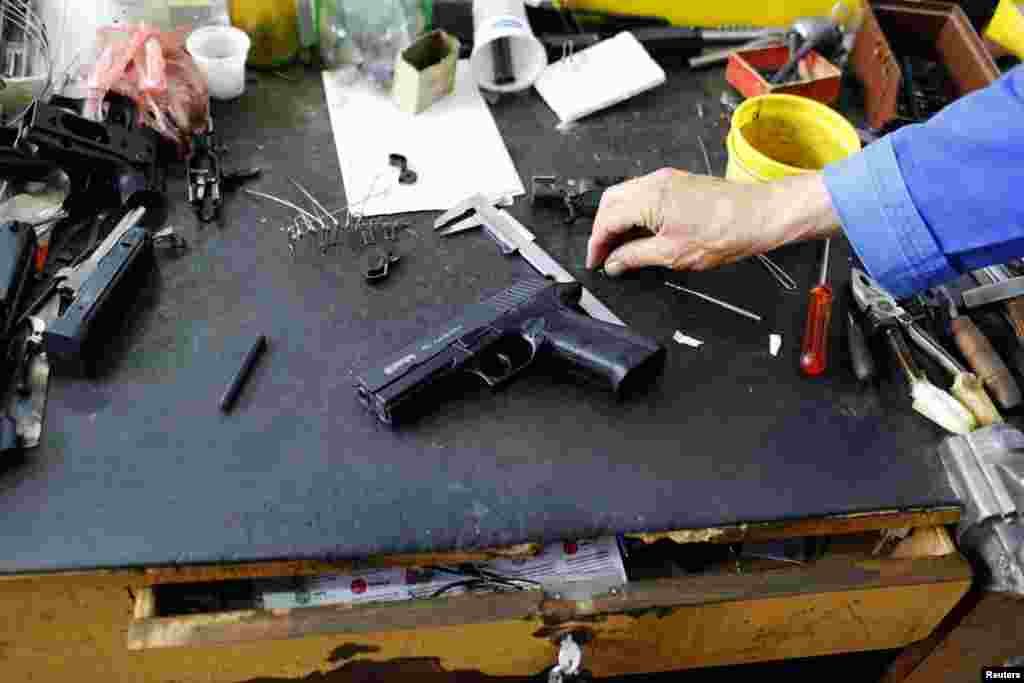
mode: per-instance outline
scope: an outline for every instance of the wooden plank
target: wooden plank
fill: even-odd
[[[694,543],[698,542],[731,543],[746,541],[763,541],[812,536],[842,535],[904,527],[942,526],[957,523],[962,515],[959,507],[915,510],[893,510],[826,516],[805,519],[770,522],[759,522],[702,529],[625,534],[629,537],[651,543],[667,538],[678,543]]]
[[[945,617],[932,634],[907,649],[893,662],[880,683],[924,683],[977,680],[983,666],[1001,666],[1009,657],[1020,656],[1024,651],[1024,638],[1021,627],[1024,622],[1024,597],[973,590]]]
[[[971,574],[960,556],[937,558],[889,560],[866,557],[853,560],[839,553],[809,565],[748,574],[716,574],[638,582],[616,593],[582,601],[552,600],[537,592],[513,593],[482,596],[462,596],[368,606],[333,606],[271,611],[255,610],[140,620],[130,625],[127,641],[130,649],[213,645],[267,639],[297,638],[317,634],[355,634],[484,623],[513,619],[538,619],[547,624],[572,623],[601,615],[725,602],[899,586],[951,583],[966,586]]]
[[[592,626],[591,641],[584,648],[588,667],[601,677],[747,663],[901,647],[926,635],[963,594],[969,584],[957,582],[811,594],[798,597],[758,599],[685,607],[669,611],[654,608],[636,617],[629,615],[612,616]]]
[[[468,595],[432,600],[421,600],[401,603],[353,606],[344,605],[276,610],[249,610],[178,617],[161,617],[133,622],[128,629],[127,648],[135,650],[171,647],[191,647],[306,637],[312,635],[348,635],[451,626],[462,626],[511,620],[529,619],[538,613],[542,597],[538,591],[478,596]]]
[[[276,560],[261,562],[157,566],[139,568],[127,567],[123,568],[12,574],[0,574],[0,582],[29,580],[40,581],[96,578],[100,580],[121,579],[132,585],[152,585],[235,580],[253,578],[268,578],[346,573],[373,567],[397,567],[445,564],[454,565],[469,562],[480,562],[501,558],[529,557],[540,552],[541,544],[525,543],[512,546],[476,550],[377,556],[359,560]]]
[[[368,680],[407,681],[480,680],[503,676],[518,679],[541,672],[555,661],[554,626],[539,616],[466,626],[449,626],[353,635],[337,634],[213,647],[127,651],[123,638],[132,618],[133,604],[122,582],[70,581],[43,590],[37,581],[0,583],[0,654],[5,680],[42,683],[132,681],[164,683],[199,680],[214,683],[323,681],[327,683],[355,683]],[[589,630],[594,641],[584,646],[588,665],[598,677],[623,674],[901,646],[930,632],[969,581],[970,571],[963,561],[958,572],[953,565],[933,575],[950,578],[937,583],[836,591],[758,599],[745,599],[607,615],[582,615],[576,626]],[[916,575],[905,564],[879,561],[877,574],[902,576],[905,581]],[[747,572],[739,577],[754,580]]]

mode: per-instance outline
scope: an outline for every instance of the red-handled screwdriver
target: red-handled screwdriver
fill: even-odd
[[[821,374],[827,368],[827,358],[830,322],[832,309],[833,296],[832,287],[827,283],[830,246],[830,240],[826,240],[824,244],[820,274],[817,285],[810,290],[805,331],[801,348],[800,365],[804,375],[813,376]]]

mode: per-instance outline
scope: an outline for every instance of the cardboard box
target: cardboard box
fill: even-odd
[[[951,3],[908,0],[887,0],[873,3],[866,7],[863,25],[858,33],[850,60],[858,78],[864,86],[867,121],[872,128],[879,129],[897,118],[898,101],[902,85],[902,75],[899,60],[904,55],[921,57],[945,64],[954,82],[959,97],[994,82],[1001,74],[961,7]]]
[[[762,71],[777,71],[787,63],[789,56],[788,48],[780,46],[742,50],[738,50],[730,55],[726,72],[726,80],[747,98],[771,93],[799,95],[830,104],[839,96],[841,73],[839,69],[813,50],[800,62],[795,79],[783,84],[771,84],[763,76]]]
[[[391,96],[400,110],[413,114],[421,113],[454,89],[456,70],[460,44],[457,39],[441,30],[436,30],[422,36],[397,56]]]

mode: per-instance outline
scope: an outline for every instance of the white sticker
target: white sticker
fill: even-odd
[[[775,334],[771,334],[769,337],[769,348],[771,356],[777,357],[781,348],[782,343],[782,339],[781,335]]]
[[[688,346],[692,348],[700,348],[705,342],[684,334],[677,330],[673,336],[673,340],[680,344]]]

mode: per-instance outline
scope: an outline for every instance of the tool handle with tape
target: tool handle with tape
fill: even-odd
[[[881,331],[898,365],[903,372],[910,388],[913,410],[952,433],[965,434],[970,432],[977,427],[976,418],[963,404],[951,395],[930,382],[915,360],[905,340],[896,326],[883,327]]]
[[[995,350],[989,340],[968,316],[961,315],[951,320],[951,332],[958,348],[982,382],[991,392],[1001,407],[1009,410],[1020,404],[1022,400],[1021,390],[1008,367]]]
[[[968,372],[958,373],[949,392],[956,398],[974,415],[979,426],[986,426],[1004,421],[998,410],[986,392],[981,382],[975,374]]]
[[[1004,302],[1005,311],[1009,322],[1010,322],[1019,341],[1024,345],[1024,297],[1018,297]]]

